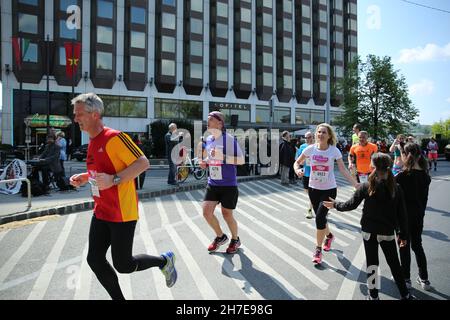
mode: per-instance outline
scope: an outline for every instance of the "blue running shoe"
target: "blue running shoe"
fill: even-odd
[[[161,272],[162,272],[166,279],[166,283],[167,287],[171,287],[176,283],[177,279],[177,272],[175,268],[175,254],[171,251],[170,251],[163,253],[161,256],[165,258],[167,262],[166,263],[164,267],[160,268]]]

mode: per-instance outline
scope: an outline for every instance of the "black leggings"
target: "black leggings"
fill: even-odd
[[[368,270],[367,275],[368,279],[373,275],[372,268],[379,266],[378,245],[381,247],[385,257],[400,293],[401,297],[406,297],[409,292],[407,288],[398,257],[397,253],[397,249],[396,245],[395,240],[389,241],[382,241],[378,243],[376,234],[372,234],[368,240],[363,240],[364,244]],[[369,281],[373,286],[369,288],[369,292],[371,297],[378,297],[378,288],[370,281]],[[378,272],[378,268],[374,269]]]
[[[137,221],[123,222],[110,222],[97,219],[95,215],[92,217],[89,234],[89,247],[87,261],[92,270],[102,285],[114,300],[118,299],[125,300],[119,285],[117,274],[107,260],[106,255],[107,250],[111,245],[111,252],[114,268],[120,273],[130,273],[147,269],[153,267],[163,267],[166,262],[165,258],[147,255],[143,254],[134,256],[132,254],[133,241],[135,228]]]
[[[327,221],[327,217],[328,209],[323,205],[322,201],[329,201],[329,197],[335,199],[337,194],[337,188],[326,190],[321,190],[310,188],[308,188],[308,194],[316,216],[316,227],[318,230],[322,230],[326,228]]]
[[[410,248],[414,251],[419,272],[420,278],[424,280],[428,280],[427,263],[426,256],[422,244],[422,239],[421,237],[423,229],[423,217],[419,218],[408,216],[409,234],[409,240],[408,238],[406,246],[399,249],[401,264],[403,270],[403,274],[406,279],[410,279],[410,275],[411,255]]]

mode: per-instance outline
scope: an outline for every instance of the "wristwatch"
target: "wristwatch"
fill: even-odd
[[[118,185],[121,181],[121,179],[116,173],[113,178],[113,183],[114,185]]]

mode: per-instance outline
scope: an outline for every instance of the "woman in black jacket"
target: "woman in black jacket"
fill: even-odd
[[[392,161],[388,154],[376,153],[372,155],[371,167],[376,169],[369,175],[368,182],[361,185],[355,192],[352,198],[346,202],[338,202],[331,198],[330,201],[325,201],[324,204],[329,209],[335,208],[339,211],[348,211],[356,209],[363,200],[365,200],[361,221],[361,227],[367,263],[368,288],[370,294],[368,300],[379,300],[378,293],[379,286],[377,282],[379,273],[378,272],[379,261],[378,254],[378,246],[381,247],[401,295],[402,299],[412,299],[404,279],[397,253],[395,238],[395,231],[399,230],[400,247],[406,246],[407,232],[407,219],[405,208],[403,193],[399,185],[395,183],[394,177],[391,170],[392,166]]]
[[[416,282],[425,290],[430,290],[430,281],[428,280],[427,263],[421,237],[423,229],[424,217],[428,199],[429,187],[431,180],[427,170],[427,162],[422,153],[419,145],[413,143],[409,143],[405,145],[402,155],[404,165],[403,171],[396,176],[397,183],[402,187],[405,197],[406,209],[408,217],[409,238],[406,246],[399,248],[402,270],[408,286],[411,286],[410,273],[411,255],[410,248],[414,251],[419,272]]]

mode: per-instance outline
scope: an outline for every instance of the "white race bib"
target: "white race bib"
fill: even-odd
[[[313,165],[311,169],[312,170],[311,173],[310,179],[314,181],[322,184],[327,183],[327,182],[329,178],[329,168],[328,166],[318,165]]]
[[[210,165],[209,168],[210,178],[214,180],[222,180],[222,166],[220,165]]]
[[[368,180],[368,174],[358,174],[360,183],[366,183]]]
[[[90,177],[89,178],[88,180],[91,186],[92,197],[93,196],[100,197],[99,189],[95,179],[94,179]]]

